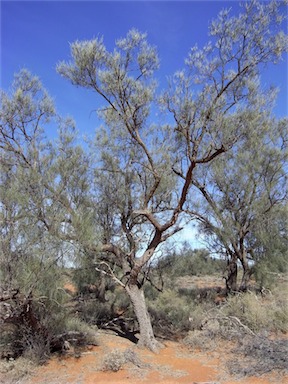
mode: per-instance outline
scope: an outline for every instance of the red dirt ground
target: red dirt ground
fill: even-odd
[[[137,346],[129,341],[109,333],[99,332],[98,338],[100,346],[93,346],[82,352],[80,357],[75,351],[71,351],[63,358],[54,357],[44,366],[36,368],[32,376],[17,382],[21,384],[64,384],[68,383],[79,384],[147,384],[219,384],[284,384],[288,382],[288,376],[282,377],[275,373],[260,377],[238,378],[229,376],[225,368],[225,360],[232,357],[229,351],[229,344],[221,346],[212,352],[191,352],[184,345],[174,342],[165,342],[165,346],[157,355],[146,350],[137,348]],[[115,350],[123,350],[127,349],[135,351],[144,366],[139,368],[131,363],[125,364],[123,369],[116,372],[105,372],[101,370],[103,363],[103,357]]]

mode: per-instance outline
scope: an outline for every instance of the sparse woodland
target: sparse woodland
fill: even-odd
[[[288,44],[283,3],[250,1],[244,4],[242,11],[237,17],[224,10],[210,25],[210,40],[204,48],[192,47],[185,61],[185,67],[169,77],[165,90],[157,88],[157,71],[159,64],[157,49],[149,44],[149,37],[134,29],[115,42],[115,50],[108,51],[102,38],[71,43],[70,59],[57,63],[57,73],[73,84],[95,94],[95,107],[102,122],[91,142],[84,141],[80,134],[84,128],[76,126],[73,120],[58,115],[52,99],[37,76],[24,69],[17,73],[10,90],[1,92],[0,117],[0,232],[0,328],[3,335],[0,348],[2,358],[25,356],[42,362],[53,352],[65,351],[73,341],[81,345],[97,342],[94,335],[97,328],[111,329],[153,351],[158,351],[164,338],[183,340],[192,348],[203,345],[195,332],[206,330],[202,337],[211,340],[211,336],[228,338],[243,332],[255,337],[260,332],[287,332],[288,318],[285,290],[287,278],[287,190],[285,185],[287,166],[287,118],[280,119],[272,113],[278,91],[261,82],[261,71],[265,66],[276,65],[287,52]],[[191,221],[205,240],[206,248],[197,251],[173,241]],[[209,286],[197,287],[197,279],[209,282]],[[217,332],[208,327],[212,320],[218,324]],[[261,301],[264,297],[269,306],[263,307]],[[161,115],[161,124],[156,117],[156,113]],[[50,136],[57,129],[57,136]],[[71,284],[75,292],[68,289]]]

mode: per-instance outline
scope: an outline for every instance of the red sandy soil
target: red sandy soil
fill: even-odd
[[[80,351],[70,350],[63,356],[54,356],[45,365],[35,368],[29,376],[15,381],[8,380],[9,376],[0,376],[0,383],[31,384],[145,384],[237,384],[288,384],[288,375],[284,376],[274,372],[257,377],[234,377],[229,375],[226,363],[234,357],[232,351],[233,345],[227,341],[222,343],[215,350],[202,352],[189,350],[186,346],[178,342],[165,341],[163,349],[157,354],[139,348],[128,340],[107,332],[99,331],[97,335],[98,346],[90,346]],[[127,363],[117,372],[103,371],[103,359],[115,350],[124,351],[128,349],[136,353],[141,363],[140,367],[131,363]],[[216,281],[208,278],[203,281],[203,277],[197,279],[193,276],[193,280],[182,279],[178,284],[185,286],[193,284],[199,288],[209,286],[214,287],[223,285],[222,280]],[[72,295],[77,291],[73,285],[68,281],[64,288]]]
[[[288,376],[281,376],[275,373],[259,377],[237,378],[228,375],[224,362],[232,358],[229,343],[220,345],[215,351],[205,352],[189,351],[183,344],[169,341],[164,343],[164,347],[157,355],[145,349],[140,349],[128,340],[119,337],[109,333],[99,332],[98,336],[99,346],[92,346],[78,354],[78,351],[69,351],[65,357],[53,357],[46,365],[36,368],[31,376],[16,383],[23,384],[64,384],[68,383],[81,384],[149,384],[238,384],[283,384],[288,383]],[[130,363],[126,363],[123,368],[117,372],[106,372],[102,371],[103,363],[103,358],[113,351],[118,350],[127,350],[127,348],[135,352],[143,365],[139,367]]]

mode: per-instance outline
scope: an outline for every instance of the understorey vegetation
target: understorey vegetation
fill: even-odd
[[[274,89],[261,84],[262,68],[279,62],[287,51],[288,42],[282,26],[285,21],[280,2],[252,2],[243,3],[243,12],[235,17],[224,11],[211,23],[209,33],[210,42],[201,49],[194,45],[185,61],[185,68],[172,75],[165,90],[157,88],[158,53],[145,34],[133,29],[115,43],[115,48],[109,52],[102,38],[71,43],[70,58],[57,64],[57,71],[64,79],[95,94],[95,102],[101,124],[89,144],[81,138],[72,119],[58,116],[52,99],[38,78],[25,69],[16,74],[10,90],[0,92],[0,313],[0,357],[7,360],[19,357],[42,363],[53,353],[62,353],[73,348],[79,351],[88,344],[97,345],[97,328],[110,330],[154,352],[160,351],[164,339],[182,340],[192,348],[212,347],[218,340],[239,339],[248,334],[250,343],[240,345],[236,353],[253,353],[250,340],[266,333],[282,334],[287,332],[287,219],[286,204],[287,118],[279,118],[272,112],[277,95]],[[196,250],[180,241],[182,230],[193,223],[205,248]],[[124,357],[117,352],[103,362],[103,369],[117,371],[127,361],[138,361],[128,351]],[[275,367],[270,360],[265,367],[282,369],[282,342],[271,345],[280,356]],[[262,345],[255,343],[255,357],[261,357]],[[52,140],[47,133],[51,128],[59,133]],[[265,336],[264,351],[269,349],[269,338]],[[158,114],[164,117],[160,124]]]

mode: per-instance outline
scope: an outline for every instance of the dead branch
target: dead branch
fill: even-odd
[[[100,266],[103,265],[108,269],[108,272],[104,270],[97,267],[95,267],[95,270],[105,275],[110,277],[118,284],[124,288],[125,288],[125,284],[120,280],[117,278],[109,264],[103,261],[102,261],[98,263],[95,263]]]
[[[246,332],[254,336],[256,336],[256,335],[249,327],[242,323],[238,317],[234,316],[218,316],[214,317],[210,317],[202,322],[201,327],[203,327],[210,321],[216,320],[217,321],[220,323],[222,321],[227,321],[233,324],[234,326],[235,324],[237,325],[244,329]]]

